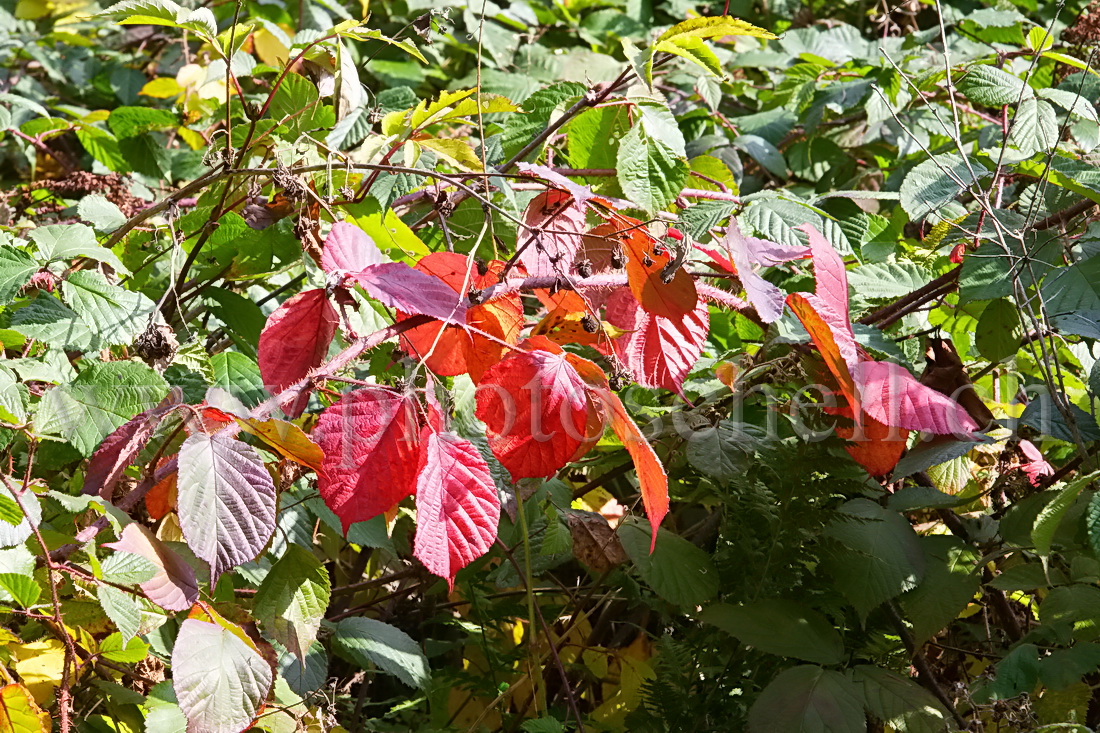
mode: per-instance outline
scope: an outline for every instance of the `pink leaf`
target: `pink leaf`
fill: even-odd
[[[426,315],[450,323],[465,324],[466,311],[465,294],[459,294],[441,279],[414,269],[403,263],[384,263],[369,266],[353,277],[370,296],[387,306],[401,310],[405,313]]]
[[[137,523],[131,523],[124,528],[118,541],[103,545],[117,551],[129,552],[144,557],[154,565],[157,571],[153,578],[140,584],[141,588],[151,601],[169,611],[181,611],[191,608],[199,596],[197,583],[194,571],[183,559],[150,531]]]
[[[578,184],[549,167],[520,161],[516,166],[520,173],[539,178],[570,194],[578,206],[582,206],[589,200],[597,196],[589,187]]]
[[[383,259],[380,250],[365,232],[355,225],[344,222],[338,222],[333,226],[324,242],[321,260],[322,269],[328,274],[340,272],[356,273],[369,266],[382,263]]]
[[[311,370],[322,364],[327,353],[338,323],[338,314],[330,303],[323,289],[312,289],[301,293],[287,300],[269,317],[259,340],[258,360],[260,372],[265,385],[272,393],[277,393],[306,377]],[[304,393],[294,404],[284,408],[292,418],[300,415],[308,400],[308,394]]]
[[[519,240],[520,252],[519,259],[531,276],[548,276],[568,274],[581,247],[585,226],[585,208],[569,194],[556,190],[550,190],[533,197],[524,214],[524,223],[533,229],[523,229]]]
[[[743,248],[750,261],[754,264],[767,267],[776,266],[791,261],[805,258],[811,256],[810,248],[802,246],[794,246],[781,244],[767,240],[742,235],[738,229],[736,234],[737,240],[737,246]],[[731,220],[732,227],[736,227],[736,223]]]
[[[833,246],[814,228],[807,223],[798,227],[809,236],[810,250],[813,259],[816,282],[816,295],[825,305],[828,311],[836,316],[836,325],[852,332],[850,321],[848,303],[848,287],[844,262]]]
[[[476,402],[476,416],[486,424],[490,449],[515,480],[530,477],[538,478],[549,477],[575,457],[586,436],[589,405],[584,382],[564,355],[538,350],[511,355],[487,370],[478,386]]]
[[[487,464],[473,444],[451,433],[438,433],[426,427],[421,436],[422,450],[416,489],[417,523],[413,553],[430,572],[446,579],[452,590],[456,572],[487,552],[496,537],[500,513],[499,498]]]
[[[654,388],[665,388],[682,395],[683,381],[700,356],[709,330],[709,309],[701,299],[694,309],[681,319],[670,319],[655,315],[642,308],[626,289],[619,289],[608,301],[606,319],[612,326],[627,332],[613,341],[614,351],[639,385]]]
[[[420,455],[418,407],[414,399],[387,389],[365,388],[348,393],[322,413],[312,435],[325,454],[318,480],[319,492],[328,506],[341,520],[345,531],[354,523],[368,520],[387,511],[414,492]]]
[[[1048,462],[1040,451],[1030,441],[1020,440],[1019,447],[1026,460],[1020,467],[1028,477],[1032,486],[1039,486],[1041,477],[1053,475],[1055,471],[1052,465]]]
[[[959,403],[919,382],[908,370],[892,362],[864,361],[852,368],[852,376],[860,391],[863,411],[884,425],[939,434],[970,435],[978,426]]]

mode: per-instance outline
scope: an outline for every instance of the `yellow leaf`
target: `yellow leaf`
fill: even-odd
[[[354,204],[346,207],[353,218],[354,223],[362,229],[375,243],[382,250],[399,250],[409,256],[416,258],[428,254],[428,248],[406,224],[390,208],[383,212],[379,204],[371,197],[360,204]]]
[[[59,687],[62,677],[65,653],[63,643],[55,639],[46,640],[8,647],[13,660],[12,666],[36,702],[42,705],[51,699],[55,687]]]
[[[139,92],[140,95],[161,99],[169,99],[178,96],[184,92],[184,88],[174,79],[169,77],[159,77],[146,83]]]
[[[0,733],[50,733],[52,726],[49,714],[42,710],[32,698],[28,690],[20,684],[9,684],[0,689]]]
[[[236,420],[243,430],[261,439],[285,457],[307,467],[319,472],[324,455],[319,446],[315,443],[297,426],[292,423],[274,418],[263,420],[248,418],[237,418]]]
[[[466,142],[456,139],[429,138],[416,141],[422,146],[431,149],[457,168],[461,170],[472,172],[481,172],[483,168],[480,160],[472,148]]]
[[[193,150],[197,150],[205,147],[207,143],[200,133],[182,126],[178,128],[179,137]]]
[[[16,6],[15,13],[16,18],[23,20],[36,20],[48,16],[52,12],[53,4],[47,0],[19,0]]]
[[[289,60],[289,49],[277,36],[265,29],[260,29],[253,34],[255,53],[263,63],[274,68],[280,68],[286,65]]]

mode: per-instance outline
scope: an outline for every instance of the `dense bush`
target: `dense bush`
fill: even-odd
[[[1034,3],[660,3],[613,0],[433,3],[124,0],[109,8],[73,1],[21,0],[0,6],[0,484],[0,731],[178,731],[788,731],[1095,730],[1100,725],[1100,494],[1096,493],[1100,335],[1100,5]]]

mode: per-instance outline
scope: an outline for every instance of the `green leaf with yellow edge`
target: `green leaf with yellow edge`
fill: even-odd
[[[429,63],[420,51],[410,42],[392,38],[383,34],[377,30],[364,27],[359,20],[347,20],[336,26],[333,30],[334,34],[344,38],[349,38],[362,41],[376,40],[399,48],[423,63]]]
[[[712,49],[700,38],[692,36],[674,40],[659,41],[654,47],[654,51],[669,53],[685,59],[701,67],[717,77],[723,78],[724,76],[720,61]]]
[[[1054,536],[1061,521],[1066,512],[1086,486],[1100,476],[1100,471],[1096,471],[1076,479],[1068,484],[1040,511],[1033,524],[1031,536],[1035,551],[1045,559],[1051,552]]]
[[[133,637],[124,642],[122,634],[115,632],[110,635],[100,643],[100,652],[102,656],[111,661],[126,664],[131,664],[140,662],[148,656],[149,646],[139,638]]]
[[[27,689],[21,684],[12,683],[0,688],[0,731],[7,733],[48,733],[53,728],[49,714],[38,706]]]
[[[753,25],[745,21],[728,16],[711,16],[692,18],[677,24],[666,31],[657,39],[658,43],[665,41],[674,41],[689,37],[700,38],[710,38],[724,36],[748,36],[765,39],[774,39],[778,37],[766,30]]]

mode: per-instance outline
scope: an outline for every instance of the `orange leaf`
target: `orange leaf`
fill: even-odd
[[[694,279],[682,268],[678,269],[669,282],[664,282],[663,271],[666,265],[672,261],[672,256],[667,247],[659,243],[639,220],[615,214],[614,222],[595,227],[589,235],[616,236],[625,254],[628,283],[631,291],[644,309],[656,315],[675,320],[683,317],[695,310],[698,300]]]
[[[667,476],[659,459],[637,425],[629,415],[618,396],[607,389],[604,394],[611,411],[611,426],[633,460],[639,481],[643,503],[652,529],[651,553],[655,545],[658,528],[668,511],[669,503]]]
[[[320,471],[324,455],[320,448],[297,426],[292,423],[274,418],[259,420],[252,418],[237,418],[237,422],[245,432],[258,437],[285,457],[309,468]]]
[[[594,345],[602,341],[606,341],[608,337],[599,332],[591,333],[584,329],[583,322],[586,315],[584,312],[572,312],[560,307],[547,314],[533,329],[531,335],[540,335],[560,344]],[[604,324],[599,323],[601,331]]]
[[[858,391],[849,369],[849,360],[844,357],[845,350],[838,341],[836,333],[827,320],[811,302],[808,295],[803,293],[792,293],[787,296],[787,304],[799,319],[809,334],[830,371],[837,381],[842,395],[854,410],[860,409],[860,400]]]
[[[154,485],[145,496],[146,511],[153,520],[159,520],[175,509],[177,498],[177,473],[173,472]]]
[[[898,428],[892,428],[876,420],[866,413],[861,413],[860,423],[852,426],[837,426],[836,431],[837,435],[850,442],[844,448],[854,460],[867,470],[871,476],[880,477],[889,474],[897,464],[906,448],[909,431]],[[845,410],[846,416],[851,417],[851,410]]]

